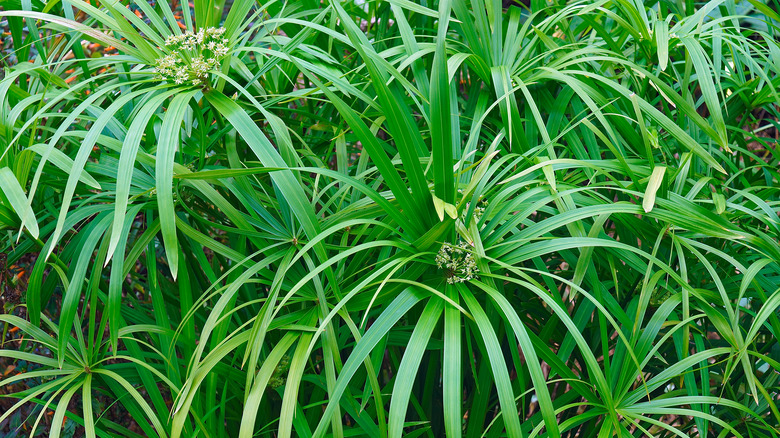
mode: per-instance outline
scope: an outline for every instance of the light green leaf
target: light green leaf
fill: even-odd
[[[642,205],[645,212],[648,213],[652,210],[655,204],[656,194],[662,183],[666,168],[665,166],[656,166],[653,170],[646,188]]]
[[[8,167],[0,168],[0,186],[4,195],[8,200],[11,206],[20,218],[22,222],[22,226],[27,228],[33,237],[37,238],[40,233],[36,217],[28,200],[14,173]]]

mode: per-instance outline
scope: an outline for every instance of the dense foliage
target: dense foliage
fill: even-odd
[[[20,307],[7,300],[0,324],[25,336],[4,346],[0,355],[26,365],[0,379],[0,388],[24,383],[0,418],[0,428],[25,406],[24,433],[47,429],[57,438],[66,417],[89,437],[386,437],[657,436],[780,437],[780,192],[778,134],[780,67],[777,3],[750,1],[630,0],[502,2],[498,0],[252,1],[197,0],[172,4],[141,1],[22,0],[2,2],[4,78],[0,82],[0,251],[5,252],[1,293],[23,292]],[[4,271],[27,262],[29,271],[18,279]],[[107,413],[110,406],[121,407],[131,422]]]

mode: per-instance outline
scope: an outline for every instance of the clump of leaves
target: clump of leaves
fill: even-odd
[[[222,1],[101,3],[73,0],[48,4],[23,2],[4,9],[14,59],[0,83],[0,228],[8,265],[35,254],[24,298],[30,320],[3,314],[0,321],[23,332],[27,342],[0,355],[38,365],[1,383],[39,377],[40,385],[9,395],[15,407],[0,415],[0,425],[28,402],[54,412],[53,435],[68,417],[87,437],[303,436],[602,437],[627,435],[777,437],[780,418],[777,400],[780,378],[780,258],[778,113],[777,12],[757,2],[536,1],[507,5],[498,0],[411,2],[235,2],[227,9]],[[114,401],[141,429],[130,430],[89,402],[98,393]]]

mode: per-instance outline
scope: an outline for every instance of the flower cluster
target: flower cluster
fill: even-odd
[[[196,33],[189,31],[181,35],[169,36],[165,42],[165,46],[171,49],[171,53],[157,60],[156,70],[161,80],[171,80],[177,84],[188,82],[196,86],[204,84],[210,71],[218,68],[220,63],[229,54],[228,39],[223,37],[225,28],[211,28],[203,29]]]
[[[477,278],[479,271],[473,254],[466,242],[459,241],[456,245],[445,242],[442,246],[437,255],[435,261],[439,269],[446,269],[447,281],[449,284],[453,284],[467,281]]]
[[[478,223],[481,219],[488,205],[488,201],[483,199],[478,202],[474,209],[473,214],[474,223]],[[470,207],[470,202],[466,204],[465,208],[462,213],[460,219],[464,224],[467,224],[466,215]]]

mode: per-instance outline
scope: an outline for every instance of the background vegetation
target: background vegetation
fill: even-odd
[[[780,252],[778,114],[780,75],[777,2],[746,1],[630,0],[502,2],[497,0],[278,1],[208,0],[170,4],[141,1],[3,0],[4,77],[0,82],[0,291],[4,298],[0,434],[105,437],[401,437],[651,436],[776,437],[780,434]]]

